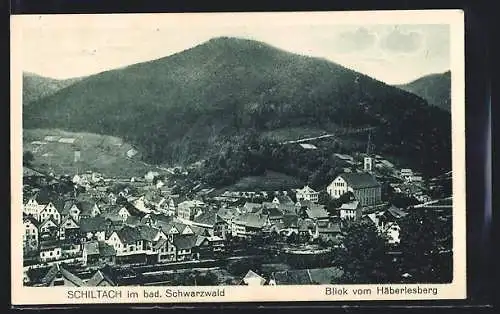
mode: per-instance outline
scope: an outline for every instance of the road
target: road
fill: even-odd
[[[350,130],[344,132],[340,131],[336,133],[331,133],[318,136],[299,139],[295,140],[291,140],[280,143],[282,144],[290,144],[307,142],[309,141],[321,139],[333,137],[337,135],[343,135],[360,133],[375,129],[375,127],[364,127],[366,128],[361,128]]]

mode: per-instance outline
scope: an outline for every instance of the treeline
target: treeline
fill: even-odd
[[[220,152],[209,157],[205,160],[203,165],[196,174],[197,178],[213,186],[218,187],[226,186],[234,183],[242,177],[263,175],[267,171],[272,171],[282,173],[296,178],[308,184],[314,188],[322,187],[330,182],[337,175],[341,172],[341,165],[328,150],[305,150],[296,144],[284,145],[269,139],[262,138],[254,131],[228,143]]]

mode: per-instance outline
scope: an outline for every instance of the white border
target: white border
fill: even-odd
[[[259,287],[237,286],[215,287],[213,289],[224,289],[225,293],[223,297],[168,298],[152,299],[143,298],[143,291],[163,291],[170,287],[111,287],[106,290],[122,291],[123,298],[113,299],[68,299],[67,292],[71,290],[97,290],[97,288],[53,288],[49,289],[26,287],[22,285],[22,205],[22,62],[21,54],[22,29],[32,19],[38,16],[11,16],[11,152],[12,162],[11,245],[12,305],[19,305],[93,303],[171,303],[194,302],[237,302],[282,301],[327,301],[457,299],[466,299],[466,236],[465,211],[465,119],[464,26],[464,13],[460,10],[423,10],[419,11],[320,12],[282,13],[225,13],[171,14],[167,15],[172,23],[203,24],[212,19],[219,24],[273,23],[290,24],[356,24],[362,21],[367,24],[450,24],[451,30],[452,116],[453,170],[453,255],[454,259],[453,282],[449,284],[395,285],[384,285],[392,287],[437,287],[439,292],[437,295],[376,295],[376,285],[328,286],[339,288],[368,288],[375,292],[371,295],[362,297],[351,294],[343,296],[325,296],[325,286],[265,286]],[[55,16],[63,25],[74,19],[86,19],[89,25],[98,25],[107,19],[117,20],[120,16],[128,27],[146,19],[164,19],[166,14],[115,14],[106,16],[100,15],[59,15]],[[205,291],[208,287],[178,287],[183,291]],[[128,291],[136,291],[140,297],[132,299],[126,297]]]

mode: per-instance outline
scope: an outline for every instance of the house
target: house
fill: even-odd
[[[201,207],[204,206],[204,203],[200,201],[196,200],[192,200],[188,201],[185,201],[178,204],[177,209],[177,217],[184,220],[193,220],[197,213],[201,211]]]
[[[50,201],[46,200],[41,200],[36,196],[40,195],[38,194],[34,197],[29,199],[27,203],[23,205],[23,213],[31,216],[38,221],[42,220],[40,215],[43,210],[48,203]]]
[[[274,197],[272,202],[277,205],[294,205],[294,203],[292,199],[289,196],[285,195],[278,195]]]
[[[319,237],[319,232],[318,227],[316,223],[310,219],[299,219],[298,222],[298,229],[299,241],[304,243]]]
[[[116,252],[112,246],[102,241],[92,240],[94,241],[84,242],[83,247],[82,257],[84,265],[94,265],[98,263],[110,263],[114,264],[116,255]]]
[[[101,212],[99,208],[95,202],[93,201],[87,200],[83,200],[78,202],[77,202],[76,206],[81,210],[80,215],[80,219],[83,218],[87,218],[94,217],[101,214]]]
[[[115,284],[112,279],[106,274],[101,271],[102,270],[97,270],[94,274],[85,284],[85,286],[92,287],[112,286],[116,286],[116,282]]]
[[[195,245],[197,249],[196,251],[199,258],[212,258],[224,252],[224,240],[217,236],[212,236],[198,235],[197,241]]]
[[[59,286],[66,287],[81,287],[85,285],[82,279],[77,276],[64,268],[64,267],[58,264],[54,264],[48,271],[45,276],[41,279],[41,283],[36,286],[51,287]]]
[[[42,222],[46,220],[50,219],[54,220],[57,224],[60,224],[61,220],[61,215],[59,211],[60,209],[62,212],[63,206],[63,204],[59,204],[59,202],[55,201],[51,201],[40,211],[39,215],[40,219],[38,219]],[[55,204],[59,205],[57,206],[57,208]]]
[[[105,242],[110,245],[115,249],[117,257],[122,256],[140,254],[144,253],[143,243],[145,242],[141,238],[141,234],[138,229],[127,226],[123,226],[121,229],[113,231],[109,237]]]
[[[57,223],[52,219],[49,219],[44,221],[40,224],[38,228],[39,236],[39,240],[52,239],[57,239],[59,236],[59,227]]]
[[[250,269],[244,277],[243,276],[242,283],[243,285],[254,286],[261,286],[265,284],[266,281],[267,280]]]
[[[317,192],[308,186],[306,185],[301,189],[297,189],[296,192],[296,197],[297,201],[303,200],[307,200],[313,202],[313,203],[317,203],[318,201],[319,192]]]
[[[105,241],[106,230],[108,230],[109,226],[106,220],[103,216],[95,216],[97,217],[82,218],[80,221],[80,229],[82,237],[85,241],[95,239],[101,241]]]
[[[107,197],[108,199],[109,204],[114,205],[116,204],[118,197],[117,195],[112,192],[110,192]]]
[[[63,220],[61,224],[59,226],[59,235],[61,240],[66,239],[75,239],[79,238],[80,231],[80,227],[78,223],[76,222],[72,216],[66,216]]]
[[[159,263],[172,262],[176,260],[176,248],[172,240],[169,238],[165,239],[163,238],[153,245],[153,250],[157,255],[157,262]]]
[[[270,208],[265,208],[261,209],[258,213],[268,217],[269,221],[271,224],[282,223],[283,221],[284,213],[280,210],[278,208],[272,207]]]
[[[314,285],[312,284],[321,285],[325,285],[335,283],[342,277],[343,273],[341,269],[334,267],[329,267],[327,268],[308,269],[294,270],[289,270],[277,272],[272,273],[269,281],[269,285]]]
[[[412,169],[401,169],[400,172],[400,177],[404,180],[410,182],[412,177],[413,177],[413,173]]]
[[[198,237],[198,235],[183,235],[174,237],[173,242],[176,249],[176,260],[181,261],[192,260],[194,256],[193,248],[195,248]]]
[[[64,203],[64,204],[62,212],[62,217],[64,217],[71,216],[76,223],[80,220],[80,215],[81,211],[78,207],[77,202],[73,200],[69,200]]]
[[[353,220],[357,219],[362,216],[361,215],[362,213],[362,209],[359,201],[351,201],[353,202],[343,203],[339,209],[339,213],[340,219],[346,219]]]
[[[305,210],[305,213],[306,217],[314,221],[328,221],[329,219],[329,214],[328,212],[325,208],[325,206],[315,204],[315,205],[310,207]]]
[[[341,232],[340,223],[328,222],[326,223],[319,223],[317,228],[319,235],[319,239],[320,237],[323,241],[330,242],[337,242],[338,237],[340,236]]]
[[[47,262],[61,259],[62,255],[62,250],[61,245],[55,242],[51,242],[49,243],[44,243],[40,244],[39,255],[41,263],[42,262]]]
[[[38,249],[39,237],[38,221],[31,216],[24,216],[23,219],[24,230],[23,239],[23,246],[25,250],[29,251],[33,251]]]
[[[147,182],[153,182],[154,179],[160,175],[158,172],[153,171],[149,171],[144,177]]]
[[[271,225],[268,217],[260,214],[245,213],[247,214],[242,214],[236,217],[232,222],[232,226],[233,236],[237,237],[248,238],[256,235],[262,232],[263,228]]]
[[[246,212],[251,213],[262,208],[262,204],[258,203],[246,202],[243,206],[243,211]]]
[[[327,192],[332,198],[336,199],[348,192],[353,192],[355,199],[359,201],[361,206],[370,205],[375,205],[381,203],[381,184],[376,180],[374,176],[365,172],[360,173],[344,173],[338,176],[327,188]]]

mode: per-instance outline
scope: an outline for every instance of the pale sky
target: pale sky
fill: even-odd
[[[406,83],[424,75],[450,70],[450,26],[438,19],[428,19],[421,17],[407,22],[409,18],[389,18],[382,16],[362,18],[345,15],[326,15],[312,16],[305,13],[289,15],[229,14],[114,15],[94,15],[22,16],[22,70],[58,79],[84,76],[137,63],[164,57],[192,47],[214,37],[227,36],[254,39],[291,52],[327,59],[390,84]]]

